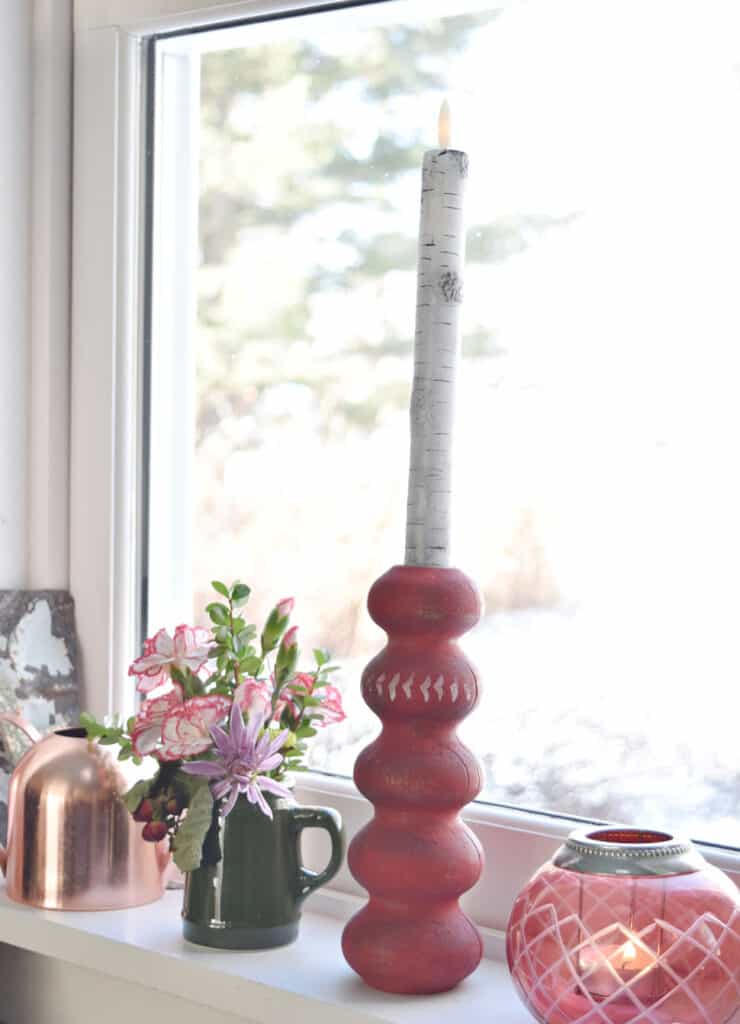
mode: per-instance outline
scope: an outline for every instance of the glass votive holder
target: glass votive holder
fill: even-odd
[[[507,931],[507,959],[516,988],[527,1007],[541,1024],[725,1024],[740,1013],[740,892],[727,876],[708,864],[693,845],[660,831],[606,827],[577,830],[533,877],[515,901]]]

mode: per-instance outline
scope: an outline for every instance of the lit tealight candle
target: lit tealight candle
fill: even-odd
[[[635,979],[655,963],[655,959],[649,948],[628,939],[620,945],[612,944],[600,946],[596,948],[586,947],[579,951],[579,971],[582,986],[593,996],[598,999],[608,998],[630,983],[631,990],[639,995],[635,988]],[[640,978],[638,983],[642,986],[644,982],[651,986],[653,980],[648,973],[644,978]]]

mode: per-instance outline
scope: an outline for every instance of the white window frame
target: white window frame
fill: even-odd
[[[318,7],[313,0],[108,0],[75,0],[72,361],[70,501],[70,582],[76,605],[88,707],[99,715],[124,706],[128,698],[126,671],[133,647],[140,597],[138,593],[141,489],[138,474],[142,442],[139,415],[142,391],[141,310],[143,264],[144,56],[147,39],[151,34],[232,21],[261,14]],[[573,820],[486,804],[472,804],[463,816],[484,844],[488,864],[482,880],[463,900],[468,912],[491,933],[492,952],[501,954],[500,940],[515,893],[574,826]],[[368,818],[372,811],[350,780],[317,775],[306,776],[298,795],[306,803],[330,803],[342,810],[350,837]],[[344,867],[323,905],[341,916],[349,912],[362,892]],[[706,846],[705,855],[740,882],[740,854]]]

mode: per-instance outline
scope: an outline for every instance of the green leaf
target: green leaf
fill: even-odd
[[[250,656],[252,657],[243,658],[240,663],[244,671],[251,676],[255,676],[260,670],[263,660],[256,656]]]
[[[252,590],[245,584],[241,583],[237,583],[232,587],[231,598],[234,606],[238,607],[246,603]]]
[[[133,813],[139,805],[149,794],[154,780],[140,780],[133,785],[122,797],[124,804],[129,812]]]
[[[328,663],[330,657],[329,652],[321,648],[317,648],[313,650],[314,657],[317,665],[320,667]]]
[[[107,726],[97,721],[94,716],[87,712],[80,713],[80,724],[86,731],[88,739],[94,739],[98,737],[106,735],[110,731]]]
[[[303,725],[298,728],[296,735],[301,739],[309,738],[317,734],[317,730],[309,725]]]
[[[174,776],[174,784],[178,793],[182,795],[185,804],[188,805],[195,795],[205,783],[202,777],[195,776],[178,769]]]
[[[229,611],[228,607],[218,602],[212,602],[207,605],[205,609],[212,622],[218,625],[226,625],[229,621]]]
[[[229,590],[223,582],[216,580],[211,581],[211,585],[214,590],[222,596],[228,599],[229,597]]]
[[[173,859],[178,868],[186,872],[194,870],[200,866],[204,841],[212,820],[213,798],[207,783],[202,782],[190,802],[187,815],[180,826],[173,844]]]

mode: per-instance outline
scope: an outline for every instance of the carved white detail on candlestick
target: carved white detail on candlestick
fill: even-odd
[[[465,679],[461,684],[457,677],[447,680],[442,673],[435,678],[427,674],[417,688],[425,703],[432,701],[432,694],[436,694],[438,702],[442,703],[448,697],[450,704],[455,704],[463,693],[467,702],[472,702],[476,693],[473,681]],[[374,690],[378,697],[394,702],[401,690],[408,701],[414,698],[414,681],[416,673],[411,673],[403,683],[401,673],[395,672],[388,682],[386,673],[382,673],[366,682],[368,691]]]
[[[388,687],[388,694],[391,701],[394,701],[396,697],[397,688],[400,682],[400,674],[396,673],[391,680]]]
[[[411,438],[406,541],[406,564],[443,567],[449,564],[451,457],[455,375],[459,343],[459,318],[463,293],[462,276],[465,240],[463,220],[463,198],[468,169],[468,155],[458,150],[440,149],[427,152],[423,162],[413,389],[410,409]]]

